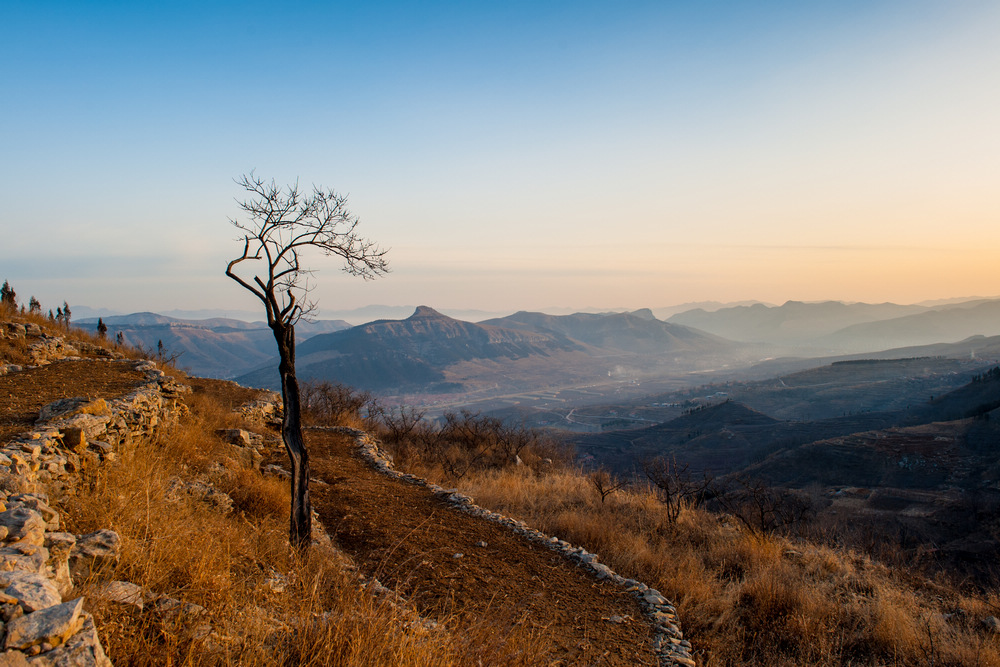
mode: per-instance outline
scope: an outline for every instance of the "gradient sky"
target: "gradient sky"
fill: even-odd
[[[65,301],[122,311],[212,308],[254,309],[254,300],[222,273],[239,248],[227,217],[236,215],[234,177],[254,168],[263,177],[331,187],[348,194],[365,234],[390,248],[391,275],[368,284],[340,273],[337,261],[317,259],[317,298],[330,311],[376,303],[507,310],[559,307],[656,307],[697,300],[845,300],[902,302],[1000,292],[1000,4],[993,0],[782,2],[548,2],[90,2],[0,1],[0,272],[24,299],[35,294],[46,308]]]

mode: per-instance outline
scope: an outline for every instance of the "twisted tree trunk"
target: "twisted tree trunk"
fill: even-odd
[[[279,365],[283,404],[282,438],[291,463],[291,490],[290,543],[301,550],[307,548],[311,540],[311,505],[309,495],[309,470],[308,455],[302,434],[300,396],[299,389],[295,373],[295,352],[294,325],[275,321],[270,324],[278,346],[280,360]]]

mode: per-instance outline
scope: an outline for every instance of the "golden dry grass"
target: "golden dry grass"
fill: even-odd
[[[225,461],[225,445],[215,434],[215,429],[248,426],[205,391],[187,397],[191,413],[154,443],[133,447],[112,464],[101,469],[81,493],[60,503],[69,529],[78,534],[110,527],[122,537],[121,559],[111,577],[134,583],[156,595],[164,595],[206,607],[212,633],[199,626],[204,622],[185,624],[96,599],[97,581],[83,583],[80,590],[97,620],[103,644],[116,665],[312,665],[377,666],[473,665],[477,664],[539,666],[541,650],[529,636],[501,634],[488,618],[469,623],[460,609],[434,629],[414,625],[414,614],[362,591],[337,552],[318,546],[301,555],[288,546],[289,493],[286,484]],[[225,514],[197,497],[176,492],[177,479],[207,481],[233,498],[233,512]]]
[[[620,573],[646,582],[675,600],[683,628],[703,665],[1000,665],[1000,639],[981,622],[999,611],[997,595],[972,595],[943,584],[923,580],[910,572],[890,570],[866,557],[784,537],[746,533],[733,521],[704,511],[688,509],[672,524],[653,493],[641,489],[617,492],[603,502],[585,475],[567,468],[541,475],[523,467],[476,473],[457,480],[440,479],[472,495],[478,504],[524,520],[540,529],[598,553],[604,562]]]

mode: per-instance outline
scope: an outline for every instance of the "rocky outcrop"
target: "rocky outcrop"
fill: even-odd
[[[112,529],[79,536],[60,531],[60,516],[49,504],[49,493],[64,496],[76,493],[81,473],[115,458],[120,451],[153,436],[157,430],[187,411],[177,398],[190,388],[174,383],[151,362],[105,361],[126,364],[146,373],[147,382],[128,395],[111,400],[76,398],[58,400],[42,408],[34,429],[0,446],[0,651],[0,665],[105,667],[112,664],[102,649],[92,617],[84,609],[84,598],[72,598],[75,583],[111,578],[118,559],[121,539]],[[32,359],[38,366],[54,358],[66,358],[79,351],[80,344],[71,345],[62,340],[42,335],[30,349]],[[120,594],[125,582],[118,582],[115,594]]]

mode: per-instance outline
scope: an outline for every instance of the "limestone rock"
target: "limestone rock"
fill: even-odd
[[[11,650],[0,654],[0,667],[31,667],[31,664],[23,653],[15,650]]]
[[[73,635],[63,644],[51,650],[30,658],[28,663],[32,667],[112,667],[112,663],[107,657],[100,643],[93,619],[88,614],[83,613],[84,620],[80,631]]]
[[[66,596],[73,590],[73,582],[68,563],[71,552],[76,543],[76,537],[69,533],[60,532],[56,533],[46,533],[45,546],[49,553],[49,558],[47,562],[47,567],[51,576],[61,595]]]
[[[27,507],[15,507],[0,513],[0,526],[6,527],[8,533],[5,539],[9,542],[14,542],[39,545],[40,547],[44,542],[46,523],[40,513]]]
[[[71,397],[57,400],[42,407],[35,423],[44,423],[56,418],[70,415],[79,410],[89,403],[90,399],[83,397]]]
[[[27,614],[58,605],[62,602],[62,596],[53,582],[41,574],[25,572],[11,572],[7,573],[0,573],[0,584],[5,595],[17,599],[18,603]]]
[[[17,503],[24,507],[31,509],[39,513],[45,523],[46,531],[58,531],[60,519],[59,514],[47,504],[48,499],[46,494],[17,494],[9,496],[8,500],[12,504]]]
[[[112,571],[118,560],[120,548],[120,536],[115,532],[108,529],[103,529],[92,533],[77,537],[76,543],[72,549],[69,558],[69,568],[74,581],[80,581]]]
[[[101,585],[92,592],[92,597],[130,607],[138,611],[142,611],[148,596],[145,590],[133,583],[122,581],[113,581]]]
[[[81,616],[83,597],[78,599],[51,607],[13,619],[7,625],[7,632],[4,644],[4,648],[14,648],[22,650],[45,643],[57,646],[63,643],[80,629],[83,623]]]
[[[44,573],[46,565],[49,559],[49,553],[47,549],[33,545],[23,544],[8,545],[0,548],[0,571],[6,572],[17,571],[40,573]]]
[[[241,447],[250,447],[251,443],[250,434],[246,431],[242,429],[217,429],[216,434],[227,443]]]
[[[75,427],[68,427],[61,430],[63,446],[68,450],[81,455],[87,448],[87,442],[86,433],[83,428]]]

